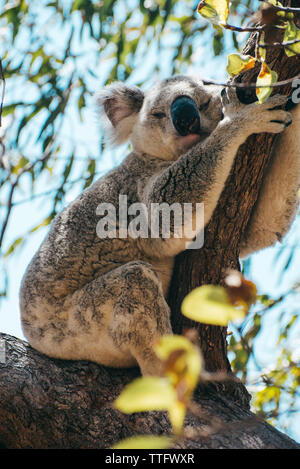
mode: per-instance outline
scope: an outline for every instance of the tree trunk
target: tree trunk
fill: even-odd
[[[6,360],[0,361],[0,441],[5,448],[108,448],[123,438],[138,434],[168,434],[171,428],[165,413],[152,412],[124,415],[112,407],[113,402],[124,386],[139,374],[138,369],[120,370],[105,368],[93,363],[79,361],[75,362],[51,359],[37,352],[24,342],[3,334],[1,339],[5,345]],[[261,134],[250,138],[239,150],[233,169],[213,216],[205,231],[205,246],[199,251],[186,251],[177,257],[169,297],[174,332],[180,333],[186,328],[195,327],[198,332],[206,369],[210,371],[230,371],[226,347],[226,328],[196,324],[181,315],[180,308],[183,298],[194,288],[204,283],[221,284],[227,268],[239,269],[238,246],[258,196],[264,170],[274,138],[270,135]],[[300,448],[295,442],[255,416],[249,409],[249,395],[241,383],[233,379],[217,383],[203,383],[198,386],[194,398],[200,410],[200,416],[188,414],[186,422],[190,429],[191,438],[179,443],[175,447],[188,449],[201,448]],[[298,58],[287,58],[283,50],[275,48],[269,52],[268,62],[279,74],[279,79],[289,78],[300,72],[300,62]],[[246,44],[245,53],[253,49],[253,38]],[[249,79],[248,73],[240,78],[243,82]],[[279,91],[288,94],[288,88]]]
[[[205,230],[205,239],[204,246],[199,250],[187,250],[177,256],[169,296],[169,303],[172,313],[172,321],[173,331],[180,334],[185,329],[192,327],[197,329],[207,371],[230,371],[230,366],[227,358],[226,339],[226,328],[195,323],[182,315],[180,310],[183,299],[192,289],[204,284],[221,284],[228,269],[239,269],[239,247],[242,236],[248,224],[259,193],[265,168],[276,136],[269,134],[251,135],[244,144],[240,147],[231,172],[212,218]],[[294,57],[288,58],[283,48],[268,48],[267,57],[267,64],[278,73],[280,81],[291,78],[300,73],[300,57]],[[254,69],[239,76],[236,81],[244,83],[254,82],[258,71]],[[282,34],[279,30],[276,34],[272,28],[265,36],[265,42],[281,42]],[[255,88],[244,90],[238,89],[238,95],[245,102],[251,101]],[[254,55],[255,45],[255,36],[251,36],[242,53]],[[292,89],[290,85],[275,89],[281,94],[289,95]],[[287,1],[280,3],[287,5]]]
[[[72,449],[109,448],[123,438],[137,434],[169,434],[170,428],[167,416],[160,412],[152,412],[124,415],[112,407],[113,402],[126,384],[139,375],[138,369],[121,370],[106,368],[90,362],[57,360],[48,358],[33,349],[21,340],[3,334],[0,335],[1,345],[5,344],[5,362],[0,364],[0,443],[7,448],[43,448]],[[191,438],[180,443],[175,447],[192,449],[201,448],[283,448],[296,449],[300,448],[295,442],[266,423],[258,420],[251,412],[213,387],[209,385],[204,392],[198,391],[203,418],[188,415],[186,422],[193,430],[194,434]]]

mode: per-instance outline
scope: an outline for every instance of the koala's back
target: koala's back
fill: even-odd
[[[100,203],[108,203],[113,205],[118,213],[120,193],[126,195],[128,205],[140,201],[139,193],[153,174],[160,170],[162,162],[130,154],[121,165],[97,181],[59,214],[53,221],[48,235],[28,267],[23,280],[21,290],[21,304],[33,302],[35,298],[42,298],[50,303],[54,302],[75,291],[92,280],[96,277],[130,261],[137,259],[149,261],[143,250],[139,241],[131,238],[99,238],[96,229],[100,216],[95,212]]]

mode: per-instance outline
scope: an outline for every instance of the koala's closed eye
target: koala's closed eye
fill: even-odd
[[[207,109],[211,101],[211,100],[210,98],[207,102],[199,106],[199,110],[202,111]]]
[[[153,116],[159,119],[161,119],[167,116],[166,115],[164,112],[153,112],[152,115]]]

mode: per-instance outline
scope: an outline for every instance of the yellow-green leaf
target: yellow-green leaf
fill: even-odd
[[[17,247],[18,246],[24,241],[24,238],[20,237],[18,237],[9,247],[7,251],[5,252],[4,257],[8,257]]]
[[[235,76],[242,72],[252,68],[255,66],[256,60],[256,59],[249,55],[242,55],[234,53],[229,55],[226,69],[230,76]]]
[[[276,72],[270,69],[266,63],[262,62],[260,73],[259,73],[256,84],[257,84],[256,93],[259,103],[263,103],[268,99],[271,94],[273,90],[273,88],[268,86],[269,85],[275,84],[278,80],[278,76]],[[265,87],[260,87],[263,85]]]
[[[29,162],[29,161],[26,157],[22,156],[21,156],[17,164],[12,168],[11,173],[14,174],[18,174],[19,170],[24,168]]]
[[[234,307],[230,303],[229,298],[224,288],[220,286],[204,285],[195,289],[186,296],[182,304],[182,314],[189,318],[202,323],[225,326],[231,321],[245,317],[245,312]]]
[[[292,41],[300,41],[300,30],[294,23],[289,21],[286,25],[283,41],[285,42]],[[289,45],[290,46],[284,48],[286,53],[289,57],[300,53],[300,42],[297,42],[297,43]]]
[[[292,12],[288,12],[279,10],[275,13],[280,17],[281,17],[285,20],[288,19],[292,19],[294,18],[294,14]],[[283,7],[283,4],[277,0],[268,0],[268,3],[270,3],[275,6],[278,6]],[[268,7],[267,3],[266,5],[266,9]]]
[[[266,59],[266,48],[264,48],[260,47],[259,49],[259,53],[263,61],[267,60]],[[260,44],[263,43],[265,43],[265,35],[263,31],[261,34],[260,40]]]
[[[202,367],[202,361],[199,349],[189,340],[183,336],[175,335],[164,335],[159,341],[155,349],[157,355],[161,360],[165,362],[165,370],[166,374],[171,380],[173,384],[177,384],[180,380],[184,380],[186,391],[188,394],[192,393],[198,381],[200,372]]]
[[[172,438],[164,436],[146,435],[139,435],[132,437],[128,438],[121,441],[114,446],[113,449],[166,449],[171,447],[172,443]]]
[[[138,378],[126,386],[120,395],[115,401],[114,406],[121,411],[125,413],[129,413],[156,410],[167,410],[176,402],[177,398],[175,390],[169,380],[165,378],[148,376],[146,377]]]
[[[279,2],[279,0],[268,0],[268,3],[270,3],[275,6],[281,6],[281,7],[283,6],[282,3]]]
[[[229,0],[202,0],[198,5],[197,9],[198,13],[206,19],[215,24],[226,24],[229,12]]]
[[[169,419],[172,426],[173,432],[177,435],[181,433],[183,426],[186,413],[186,406],[183,402],[177,401],[169,410]]]
[[[157,344],[155,350],[157,355],[161,360],[165,360],[169,357],[170,353],[176,350],[183,350],[187,352],[194,351],[195,347],[188,339],[183,336],[179,335],[173,335],[169,334],[171,335],[166,335],[161,338]]]
[[[52,219],[52,218],[53,217],[49,216],[47,217],[39,224],[30,230],[30,233],[32,233],[38,230],[42,227],[48,226],[50,223]]]

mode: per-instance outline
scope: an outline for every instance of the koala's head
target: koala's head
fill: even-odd
[[[182,76],[178,76],[163,81],[144,93],[138,87],[129,87],[120,82],[106,87],[98,96],[98,102],[101,106],[104,114],[109,121],[112,140],[117,144],[130,140],[134,151],[146,154],[150,156],[168,160],[174,160],[195,144],[204,139],[212,132],[222,118],[222,107],[220,97],[220,88],[212,86],[204,86],[200,80]]]

